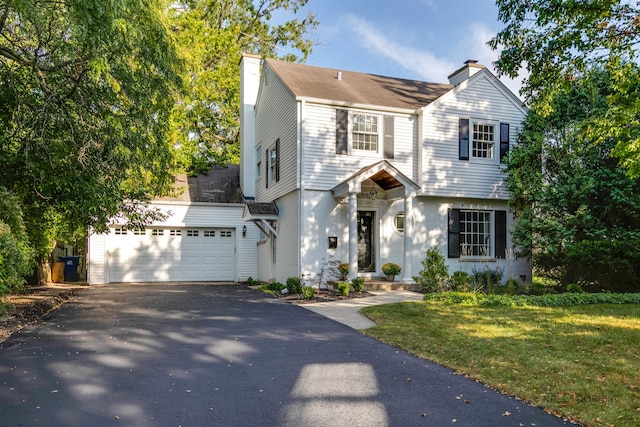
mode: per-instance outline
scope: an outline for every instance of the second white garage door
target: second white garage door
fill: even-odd
[[[152,228],[144,230],[127,230],[115,227],[109,235],[108,269],[110,282],[196,281],[235,281],[235,233],[233,229],[213,228]]]

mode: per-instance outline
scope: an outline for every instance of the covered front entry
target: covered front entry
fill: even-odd
[[[360,273],[374,273],[379,272],[379,268],[376,264],[375,242],[378,238],[377,231],[376,212],[359,209],[358,197],[367,196],[372,199],[376,199],[378,190],[383,191],[388,200],[403,198],[404,202],[404,211],[407,215],[404,226],[403,264],[401,268],[404,275],[401,280],[407,282],[411,282],[412,262],[411,258],[412,238],[412,202],[419,189],[418,185],[404,175],[386,159],[362,169],[340,184],[332,189],[333,195],[336,199],[348,199],[348,224],[349,233],[348,248],[349,274],[350,278],[354,278]],[[363,190],[369,186],[369,191]]]
[[[107,259],[109,282],[147,282],[170,281],[235,281],[235,230],[223,228],[162,228],[158,227],[144,230],[128,230],[121,228],[112,229],[108,237],[109,241]]]

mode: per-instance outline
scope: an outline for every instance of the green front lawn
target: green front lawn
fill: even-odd
[[[473,377],[498,390],[590,426],[640,426],[640,305],[615,305],[605,304],[564,307],[483,307],[463,305],[450,305],[439,302],[416,302],[367,307],[361,311],[376,322],[378,326],[365,330],[365,334]]]

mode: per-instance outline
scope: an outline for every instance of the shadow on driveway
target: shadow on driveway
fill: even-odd
[[[442,426],[558,426],[566,423],[538,409],[497,393],[437,365],[364,336],[350,328],[298,306],[285,303],[240,285],[147,284],[94,286],[47,318],[41,325],[21,331],[3,343],[0,352],[0,419],[3,425],[197,426],[208,425],[241,426],[400,426],[419,425]]]

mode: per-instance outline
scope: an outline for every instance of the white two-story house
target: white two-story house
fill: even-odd
[[[245,55],[241,62],[241,154],[240,183],[247,203],[243,217],[261,230],[257,244],[258,279],[283,281],[295,275],[317,283],[324,264],[335,259],[350,265],[350,276],[380,276],[383,263],[394,262],[402,266],[401,280],[408,282],[420,272],[427,249],[437,247],[446,258],[450,272],[502,267],[506,276],[531,280],[531,266],[527,260],[510,258],[512,217],[508,211],[502,159],[513,142],[527,111],[519,99],[484,67],[471,60],[450,75],[448,84],[431,83],[297,64]]]

